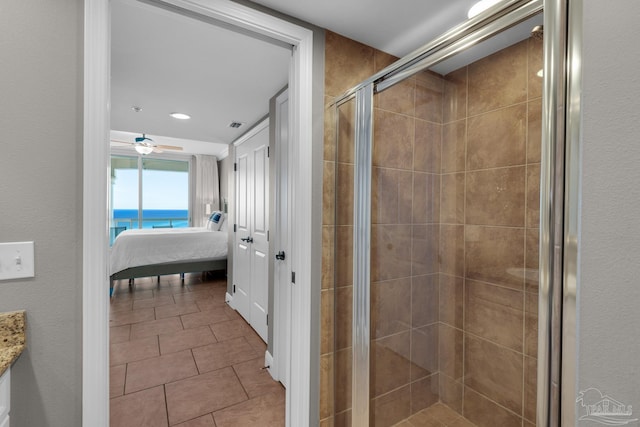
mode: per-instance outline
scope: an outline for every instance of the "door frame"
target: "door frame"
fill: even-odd
[[[289,100],[289,91],[286,87],[273,99],[274,125],[272,131],[275,157],[271,161],[273,173],[272,188],[274,193],[270,200],[274,205],[272,209],[275,218],[271,222],[274,233],[270,252],[271,262],[278,263],[274,259],[277,252],[284,249],[286,266],[290,266],[291,259],[295,256],[290,249],[291,233],[287,231],[286,235],[278,226],[282,221],[281,215],[286,214],[287,221],[292,218],[289,200],[289,195],[291,188],[288,171],[289,166],[288,157],[288,151],[281,150],[282,132],[282,105]],[[289,368],[291,353],[290,331],[291,327],[291,295],[290,268],[284,267],[284,271],[273,264],[272,284],[273,294],[273,342],[272,353],[266,356],[271,360],[268,364],[270,375],[288,388],[289,378]],[[283,187],[287,190],[287,211],[282,213],[282,193]],[[287,134],[287,149],[292,141]],[[290,123],[290,114],[287,114],[286,121]],[[283,170],[287,171],[283,177]]]
[[[83,296],[82,323],[82,358],[83,368],[82,415],[83,425],[109,427],[109,400],[108,259],[107,190],[109,163],[110,93],[110,2],[102,0],[84,0],[84,14],[83,163],[83,259],[82,282]],[[217,20],[250,33],[289,44],[293,48],[289,79],[291,118],[291,140],[298,142],[290,145],[290,175],[292,179],[291,209],[294,213],[291,230],[293,246],[299,255],[292,267],[297,273],[296,285],[292,290],[291,369],[290,388],[286,394],[286,413],[287,425],[308,426],[317,395],[311,391],[312,359],[312,331],[314,323],[311,313],[316,311],[312,306],[312,194],[312,137],[313,31],[231,1],[221,0],[153,0],[154,4],[171,9],[181,9],[194,14]]]

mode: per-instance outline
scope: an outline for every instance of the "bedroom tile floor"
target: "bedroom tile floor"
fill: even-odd
[[[162,276],[159,285],[156,277],[136,279],[134,288],[130,289],[126,280],[117,282],[110,309],[110,427],[160,427],[164,426],[201,427],[207,426],[228,427],[257,425],[278,427],[285,426],[285,392],[280,383],[272,380],[268,372],[262,369],[266,345],[250,326],[232,309],[225,303],[226,279],[217,277],[203,279],[200,274],[187,275],[183,286],[178,275]]]

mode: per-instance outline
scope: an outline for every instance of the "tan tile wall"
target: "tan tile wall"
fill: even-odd
[[[374,96],[374,139],[372,193],[372,315],[373,334],[372,339],[371,371],[373,426],[391,426],[439,401],[439,285],[441,233],[441,157],[444,81],[440,76],[424,72]]]
[[[537,268],[538,187],[540,152],[540,79],[534,74],[542,67],[541,45],[534,41],[525,41],[441,78],[425,72],[375,96],[374,121],[372,236],[372,312],[371,397],[375,425],[390,425],[440,400],[480,425],[512,425],[535,419],[535,382],[537,323],[537,279],[522,272]],[[322,426],[349,425],[351,392],[351,276],[353,152],[353,106],[350,102],[337,109],[327,108],[325,117],[322,323],[320,412]],[[325,66],[325,98],[327,102],[394,61],[394,57],[327,31]]]
[[[325,110],[324,178],[323,187],[323,275],[321,297],[321,319],[320,410],[321,426],[347,425],[350,420],[351,386],[351,310],[352,298],[351,273],[352,257],[353,147],[346,142],[353,139],[353,115],[352,104],[346,104],[338,111],[330,107]],[[325,65],[325,104],[329,104],[334,98],[374,73],[376,58],[374,49],[326,30]],[[336,145],[336,132],[340,132],[341,145]],[[336,212],[336,194],[342,197]]]
[[[537,291],[540,149],[541,80],[536,74],[542,67],[542,46],[539,41],[525,40],[445,76],[441,188],[440,321],[439,363],[441,400],[479,426],[525,426],[535,423],[537,334]]]
[[[348,142],[353,140],[353,101],[342,106],[337,110],[327,107],[325,114],[324,176],[323,205],[323,270],[321,336],[321,372],[320,413],[322,426],[334,426],[341,426],[350,425],[351,387],[351,310],[352,304],[351,269],[352,265],[353,145]],[[327,31],[325,57],[325,104],[330,103],[334,98],[393,62],[396,58],[370,47]],[[397,169],[376,178],[381,185],[405,187],[412,180],[411,173],[405,175]],[[401,156],[396,156],[394,147],[381,147],[378,157],[392,159],[396,162],[412,162],[412,146],[405,146]],[[387,218],[399,215],[412,215],[411,210],[398,205],[398,209],[374,211],[373,216],[387,223]],[[407,284],[401,281],[390,287],[385,287],[376,298],[399,293]],[[399,205],[404,200],[410,201],[412,193],[399,195]],[[380,238],[395,239],[392,234],[381,232]],[[402,232],[406,235],[412,232],[409,224]],[[393,385],[380,383],[379,387],[387,388]],[[406,132],[413,134],[413,129],[405,126]],[[397,311],[399,307],[389,307],[390,312]],[[381,327],[394,329],[395,325],[383,326],[380,322]],[[340,144],[336,144],[336,133],[338,133]],[[405,255],[402,260],[409,260],[411,256]],[[380,268],[380,274],[387,274]],[[336,210],[336,194],[338,199]]]

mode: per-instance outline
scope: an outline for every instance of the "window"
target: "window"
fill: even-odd
[[[110,220],[111,244],[119,233],[126,229],[137,228],[169,228],[188,227],[190,223],[189,197],[190,191],[189,161],[171,160],[143,157],[111,156],[111,165]]]

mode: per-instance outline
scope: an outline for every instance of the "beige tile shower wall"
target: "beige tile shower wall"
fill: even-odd
[[[446,76],[445,83],[432,74],[422,74],[375,97],[375,142],[373,178],[374,194],[373,205],[372,296],[373,300],[372,403],[375,425],[388,425],[439,399],[480,425],[529,425],[535,418],[535,389],[537,322],[537,269],[541,83],[536,73],[542,66],[541,45],[535,41],[525,41]],[[353,153],[351,144],[336,145],[334,113],[339,115],[339,140],[353,140],[352,105],[344,105],[338,110],[326,109],[325,132],[321,389],[321,426],[349,425],[351,392],[351,240]],[[391,62],[395,58],[328,31],[326,42],[326,103]]]
[[[324,427],[349,425],[350,420],[351,392],[351,321],[352,288],[351,283],[352,248],[353,162],[353,148],[349,141],[353,141],[353,107],[349,103],[338,110],[330,107],[325,110],[324,176],[323,191],[323,265],[321,321],[321,356],[320,425]],[[329,104],[334,98],[374,73],[376,68],[374,49],[326,30],[325,49],[325,104]],[[336,132],[340,132],[341,145],[336,143]],[[337,115],[339,115],[339,129],[336,129]],[[340,198],[336,204],[336,193]]]
[[[400,84],[375,99],[375,136],[373,180],[372,233],[372,332],[372,411],[375,425],[391,425],[438,400],[437,352],[438,334],[438,238],[440,171],[440,152],[443,80],[426,75]],[[352,224],[353,210],[353,100],[337,109],[327,108],[325,112],[325,137],[323,261],[321,387],[321,424],[341,426],[350,424],[351,388]],[[326,103],[397,59],[389,55],[327,31],[325,59],[325,85]]]
[[[441,76],[423,72],[375,96],[374,101],[374,137],[372,187],[372,246],[371,251],[372,279],[372,340],[371,371],[373,426],[390,426],[440,401],[439,388],[438,342],[440,338],[439,315],[440,230],[441,212],[441,158],[444,82]]]
[[[537,331],[537,291],[540,149],[541,80],[536,74],[542,67],[542,44],[535,40],[525,40],[445,76],[441,165],[439,313],[439,346],[440,396],[442,401],[479,426],[527,426],[535,422]]]

